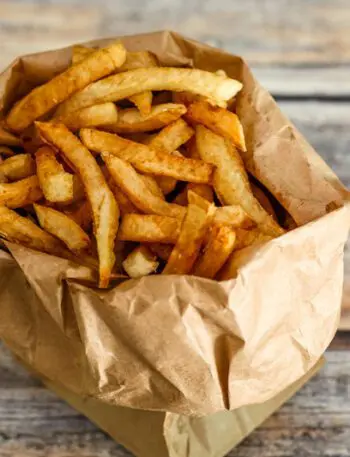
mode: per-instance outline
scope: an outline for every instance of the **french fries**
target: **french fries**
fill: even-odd
[[[55,202],[68,203],[72,202],[74,193],[74,188],[73,175],[64,171],[63,166],[57,161],[55,152],[48,146],[42,146],[35,154],[36,164],[37,170],[37,174],[41,188],[46,200],[53,203]]]
[[[122,263],[124,269],[128,276],[132,278],[137,278],[148,275],[152,273],[158,268],[159,264],[157,260],[155,255],[145,246],[139,246],[132,251]]]
[[[118,228],[119,210],[113,195],[106,182],[102,172],[92,155],[78,139],[63,124],[41,123],[37,122],[37,128],[44,139],[59,149],[62,154],[71,162],[78,173],[84,185],[87,197],[92,209],[94,232],[96,237],[99,260],[100,287],[104,288],[108,286],[113,266],[115,261],[114,251],[114,242]]]
[[[20,180],[26,178],[35,174],[36,169],[35,162],[30,154],[18,154],[4,160],[0,165],[0,174],[4,175],[9,181],[15,181]]]
[[[153,107],[148,115],[141,114],[139,110],[134,108],[120,110],[117,122],[116,123],[102,126],[104,129],[115,133],[133,133],[154,131],[170,124],[180,118],[186,111],[185,105],[173,104],[164,104],[162,105],[157,105]]]
[[[91,243],[89,236],[84,231],[75,221],[61,212],[54,209],[37,204],[33,204],[40,225],[44,230],[61,240],[71,251],[77,254],[82,250],[86,250],[90,247]]]
[[[90,205],[88,201],[84,200],[83,202],[79,202],[72,205],[63,209],[64,214],[69,217],[77,224],[86,232],[90,231],[92,224],[92,214]]]
[[[112,44],[105,48],[96,51],[75,65],[74,65],[45,84],[34,89],[26,96],[18,102],[14,106],[6,118],[6,123],[9,129],[15,132],[21,132],[33,122],[40,117],[65,100],[91,83],[113,72],[118,67],[124,63],[126,56],[126,51],[123,45],[119,42]]]
[[[147,116],[151,113],[152,105],[153,95],[152,91],[145,91],[131,96],[130,95],[129,99],[137,108],[141,114],[143,116]]]
[[[80,136],[82,141],[88,149],[98,153],[106,151],[124,160],[128,161],[140,172],[152,174],[160,176],[170,176],[182,180],[191,182],[204,183],[210,182],[213,170],[213,166],[202,161],[184,158],[158,150],[152,149],[142,144],[136,143],[121,137],[118,135],[91,129],[81,129]]]
[[[132,213],[139,213],[139,211],[129,198],[120,188],[114,181],[111,177],[107,181],[108,184],[113,193],[113,194],[118,205],[121,216],[124,216],[125,214]]]
[[[230,226],[223,224],[214,224],[210,231],[209,237],[204,249],[203,255],[199,257],[194,267],[193,272],[194,275],[206,278],[213,279],[227,260],[234,248],[236,236],[234,231]]]
[[[202,159],[206,162],[213,164],[217,167],[214,174],[213,179],[214,188],[219,197],[221,202],[227,205],[234,205],[239,204],[252,220],[256,222],[262,232],[275,237],[285,232],[263,208],[252,193],[247,174],[240,156],[233,144],[228,140],[212,132],[202,125],[198,125],[196,129],[196,142],[198,151]]]
[[[154,149],[164,150],[169,153],[171,153],[178,149],[181,145],[187,142],[194,134],[194,130],[181,118],[170,124],[165,127],[157,134],[148,141],[145,142],[146,145]]]
[[[237,205],[233,205],[229,206],[217,207],[214,218],[216,223],[222,223],[227,224],[235,228],[250,228],[254,226],[254,223],[248,216],[244,211],[241,206]]]
[[[129,198],[133,204],[143,212],[148,213],[168,216],[182,219],[186,212],[183,207],[169,203],[155,195],[150,190],[145,184],[144,180],[140,176],[129,163],[109,153],[102,153],[102,157],[106,165],[111,176],[115,182]]]
[[[16,137],[16,136],[11,133],[7,131],[2,127],[0,125],[0,145],[5,146],[19,146],[23,145],[21,139]]]
[[[237,115],[221,107],[211,105],[211,104],[205,101],[198,101],[189,105],[187,110],[186,117],[190,122],[202,124],[214,132],[233,142],[234,146],[243,151],[246,150],[245,140],[243,130],[243,128]]]
[[[36,175],[14,182],[10,183],[4,183],[0,184],[0,205],[4,205],[10,208],[18,208],[26,206],[31,204],[41,199],[43,196],[39,183],[39,181]]]
[[[207,231],[211,223],[215,213],[215,206],[196,194],[190,191],[188,195],[189,203],[186,216],[181,227],[180,233],[178,238],[162,274],[189,274],[199,254],[201,246]]]
[[[204,198],[210,202],[213,202],[214,198],[212,187],[208,185],[204,184],[199,184],[189,183],[176,197],[173,202],[180,205],[185,206],[187,206],[188,202],[188,191],[192,191],[197,194]]]
[[[182,68],[142,68],[118,74],[105,78],[100,81],[91,84],[84,89],[74,95],[60,106],[57,115],[63,115],[85,107],[106,102],[113,102],[127,98],[135,94],[148,90],[156,90],[189,91],[206,97],[219,106],[223,105],[240,91],[242,87],[242,83],[224,76],[217,75],[203,70]]]
[[[84,127],[95,127],[103,125],[112,125],[118,123],[118,110],[115,104],[110,102],[111,103],[105,103],[98,105],[94,105],[77,111],[58,118],[57,117],[57,121],[67,126],[71,131],[76,131]]]
[[[249,230],[241,228],[236,229],[236,242],[235,249],[239,250],[254,244],[258,244],[269,241],[274,238],[273,237],[261,232],[258,228],[253,228]]]
[[[118,240],[141,242],[158,243],[175,244],[179,235],[182,221],[179,219],[165,216],[153,215],[127,214],[122,218],[118,234]]]

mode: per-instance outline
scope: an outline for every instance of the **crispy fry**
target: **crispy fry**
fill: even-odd
[[[92,129],[82,129],[80,132],[81,139],[88,149],[97,152],[108,152],[130,162],[136,169],[142,172],[157,175],[170,176],[174,178],[191,182],[204,183],[208,183],[211,179],[213,169],[212,165],[200,161],[177,156],[173,154],[171,155],[163,151],[152,149],[142,144],[136,143],[121,137],[117,135]]]
[[[92,82],[109,74],[124,63],[126,56],[126,51],[121,42],[111,44],[107,47],[97,51],[88,56],[80,62],[55,77],[45,84],[34,89],[26,96],[18,102],[17,102],[8,115],[6,121],[9,128],[16,132],[22,131],[38,118],[43,115],[78,91],[82,89]]]
[[[145,184],[153,195],[163,200],[165,200],[164,195],[160,187],[157,183],[157,182],[152,176],[148,175],[144,175],[140,174],[140,176],[144,182]]]
[[[13,181],[19,180],[34,175],[36,170],[35,162],[30,154],[18,154],[7,159],[0,164],[0,173],[4,175],[8,180]]]
[[[107,287],[115,260],[114,253],[114,242],[118,228],[119,210],[113,195],[105,180],[101,170],[92,155],[85,147],[63,124],[41,123],[37,122],[37,127],[41,135],[49,142],[59,149],[73,165],[80,177],[84,185],[86,194],[92,210],[93,218],[94,231],[97,242],[97,246],[99,258],[100,287]]]
[[[14,211],[3,206],[0,206],[0,236],[11,242],[18,243],[27,247],[62,257],[70,258],[71,256],[69,252],[58,239],[41,229],[28,218],[20,216]]]
[[[215,224],[211,227],[209,238],[204,248],[204,252],[198,259],[194,267],[193,274],[197,276],[213,279],[224,264],[232,252],[234,248],[236,236],[234,230],[229,226],[225,224]]]
[[[90,205],[88,201],[85,200],[82,202],[75,203],[69,207],[63,209],[64,214],[69,217],[75,222],[86,232],[90,231],[92,224],[92,214]]]
[[[40,200],[43,196],[41,189],[39,185],[39,181],[36,175],[14,182],[10,183],[6,183],[0,184],[0,205],[4,205],[10,208],[17,208],[26,206]]]
[[[214,218],[215,223],[222,223],[227,224],[235,228],[241,227],[242,228],[250,228],[255,225],[253,221],[249,218],[240,205],[233,205],[229,206],[217,207]]]
[[[168,260],[171,254],[173,247],[173,246],[169,244],[155,243],[147,243],[147,245],[152,252],[159,258],[164,261]]]
[[[190,122],[202,124],[214,132],[233,142],[234,145],[240,150],[245,151],[246,149],[244,134],[242,126],[237,115],[225,109],[212,105],[205,101],[197,101],[189,106],[186,115],[186,117]]]
[[[122,218],[118,234],[118,240],[157,243],[164,243],[175,244],[180,232],[181,223],[180,219],[165,216],[153,215],[127,214]]]
[[[122,264],[125,271],[131,278],[137,278],[148,275],[154,272],[158,267],[159,263],[157,260],[155,255],[145,246],[139,246],[132,251],[123,262]]]
[[[129,163],[109,153],[102,153],[102,157],[107,166],[109,173],[116,183],[129,198],[135,206],[145,213],[157,214],[180,218],[180,219],[184,217],[185,212],[184,208],[174,204],[169,203],[153,194],[140,176]]]
[[[179,193],[173,201],[173,202],[182,206],[187,206],[188,202],[188,191],[190,190],[199,195],[203,198],[212,203],[214,199],[212,187],[206,184],[201,184],[189,183],[183,190],[183,191]]]
[[[251,245],[255,244],[259,244],[263,242],[269,241],[274,238],[261,232],[258,228],[255,228],[248,230],[239,227],[236,231],[236,240],[235,249],[239,250]]]
[[[119,113],[118,119],[116,123],[112,125],[104,125],[103,128],[111,132],[118,133],[133,133],[154,131],[168,125],[181,117],[186,111],[185,105],[169,104],[162,105],[153,106],[148,116],[142,115],[138,109],[133,108],[121,110]]]
[[[165,127],[157,134],[149,139],[145,144],[150,147],[154,149],[160,149],[165,151],[171,153],[178,149],[181,145],[187,142],[194,134],[194,130],[181,118]]]
[[[73,175],[64,171],[63,166],[57,161],[55,153],[49,146],[42,146],[35,154],[38,178],[39,180],[40,186],[46,199],[50,202],[72,202],[74,193],[73,182]]]
[[[80,45],[74,45],[72,49],[72,64],[74,65],[80,62],[85,59],[88,55],[91,55],[94,51],[94,49]]]
[[[13,150],[7,146],[0,146],[0,156],[10,157],[14,155],[15,154]]]
[[[189,203],[186,216],[181,227],[181,231],[167,263],[162,274],[189,274],[198,256],[205,236],[214,216],[215,210],[215,206],[190,190],[188,197]]]
[[[114,75],[103,79],[90,85],[73,96],[61,105],[58,111],[59,116],[91,105],[107,102],[121,100],[146,90],[164,90],[181,91],[185,90],[202,95],[210,99],[215,104],[222,105],[234,96],[241,90],[242,84],[238,81],[202,70],[197,69],[179,68],[142,68]]]
[[[251,190],[247,174],[244,168],[242,160],[236,149],[230,141],[219,136],[200,124],[196,129],[196,136],[198,152],[203,160],[217,166],[213,178],[214,189],[223,203],[227,205],[234,205],[239,204],[252,220],[257,223],[261,231],[267,234],[276,237],[285,232],[263,208],[254,196]]]
[[[0,125],[0,145],[9,146],[21,146],[22,144],[22,140],[11,133],[7,131],[2,127]]]
[[[145,91],[131,96],[130,95],[129,99],[137,108],[142,116],[146,116],[150,115],[152,107],[152,103],[153,95],[152,91]]]
[[[75,131],[81,128],[86,127],[93,127],[97,126],[113,124],[117,123],[118,119],[118,110],[115,104],[110,102],[111,103],[105,103],[98,105],[94,105],[74,112],[62,117],[55,119],[55,121],[62,123],[67,126],[70,130]]]
[[[139,213],[139,211],[129,198],[120,188],[114,181],[110,176],[107,182],[108,184],[113,193],[113,194],[118,205],[121,216],[124,216],[125,214],[132,213]]]
[[[255,197],[268,214],[270,214],[277,222],[277,217],[274,209],[267,195],[258,187],[255,184],[251,183],[251,188],[253,193]]]
[[[59,239],[73,252],[79,254],[79,251],[85,250],[89,248],[91,244],[89,237],[79,225],[74,220],[63,213],[54,209],[37,204],[33,204],[40,225],[43,229]]]

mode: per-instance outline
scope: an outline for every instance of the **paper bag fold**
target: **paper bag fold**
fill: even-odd
[[[266,401],[306,374],[317,362],[330,342],[337,328],[340,310],[343,270],[343,250],[349,226],[348,193],[332,172],[281,113],[270,95],[259,86],[242,59],[167,32],[122,38],[128,50],[147,49],[155,53],[162,65],[186,65],[211,70],[224,69],[228,75],[243,81],[244,89],[237,99],[237,111],[242,121],[247,140],[248,149],[243,158],[247,167],[275,196],[301,227],[254,250],[246,249],[236,279],[219,282],[188,276],[152,276],[116,284],[111,290],[103,291],[94,288],[90,271],[67,261],[7,243],[8,252],[0,251],[0,336],[17,355],[39,373],[76,394],[93,398],[112,405],[198,416]],[[4,109],[27,87],[36,86],[70,64],[71,48],[21,58],[0,77],[0,86]],[[91,43],[102,45],[105,41]]]

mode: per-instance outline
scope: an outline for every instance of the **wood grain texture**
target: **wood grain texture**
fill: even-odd
[[[41,457],[94,457],[98,455],[105,457],[126,457],[132,455],[100,431],[91,423],[50,392],[13,360],[7,351],[0,344],[0,457],[20,457],[24,456]],[[350,351],[329,350],[326,355],[327,363],[320,373],[295,396],[237,448],[229,453],[230,457],[246,456],[251,457],[260,456],[263,445],[263,456],[281,456],[305,455],[318,456],[350,456]],[[350,349],[350,341],[348,337],[346,347]]]

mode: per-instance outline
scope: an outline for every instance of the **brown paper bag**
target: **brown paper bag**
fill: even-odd
[[[237,99],[237,111],[243,123],[248,149],[243,158],[248,168],[275,196],[301,227],[256,249],[247,249],[242,257],[236,279],[220,282],[189,276],[151,276],[118,284],[110,290],[97,290],[89,281],[91,272],[68,261],[7,243],[8,253],[0,250],[0,337],[26,363],[43,376],[72,393],[111,405],[195,416],[205,415],[268,401],[306,374],[317,362],[334,336],[339,319],[343,272],[343,249],[349,226],[348,193],[334,174],[281,113],[270,95],[261,88],[242,59],[167,32],[122,38],[128,50],[146,49],[155,53],[162,65],[187,65],[209,70],[223,69],[228,75],[243,81],[244,89]],[[18,58],[0,77],[0,107],[5,113],[11,103],[31,87],[42,83],[71,64],[71,48]],[[103,45],[106,40],[92,44]]]

